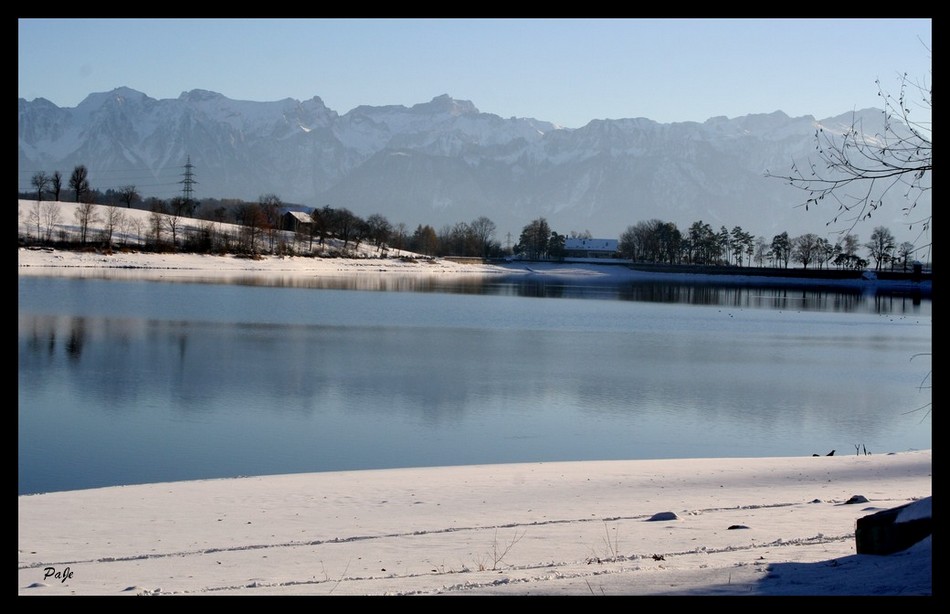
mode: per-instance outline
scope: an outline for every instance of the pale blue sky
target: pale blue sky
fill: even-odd
[[[28,19],[18,22],[18,98],[45,98],[62,107],[75,107],[89,94],[128,86],[156,99],[176,98],[184,91],[204,88],[236,100],[267,101],[320,97],[329,108],[342,114],[359,105],[413,105],[443,94],[473,102],[479,110],[505,117],[533,117],[576,129],[595,119],[644,117],[664,123],[782,111],[792,116],[811,115],[819,119],[868,107],[881,107],[875,79],[888,91],[896,92],[902,71],[915,80],[931,81],[932,20],[889,18],[831,19],[271,19]]]

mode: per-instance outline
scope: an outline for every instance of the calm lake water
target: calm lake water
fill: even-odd
[[[916,409],[930,402],[929,379],[932,326],[931,299],[794,289],[750,289],[656,283],[621,286],[461,281],[381,277],[306,283],[304,288],[250,278],[238,284],[186,283],[18,276],[18,494],[129,484],[252,475],[400,467],[575,460],[711,457],[807,456],[816,453],[855,454],[856,444],[875,454],[931,447],[931,417]]]

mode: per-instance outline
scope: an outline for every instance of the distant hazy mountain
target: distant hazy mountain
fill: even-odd
[[[133,89],[121,88],[91,95],[75,108],[61,108],[44,99],[18,100],[18,148],[19,190],[28,191],[33,172],[60,170],[67,178],[75,165],[86,164],[92,186],[100,190],[132,184],[145,196],[169,197],[178,194],[186,160],[191,157],[196,198],[237,198],[255,201],[262,194],[276,193],[284,202],[313,206],[345,207],[360,215],[383,214],[392,224],[446,226],[486,216],[496,223],[502,245],[509,231],[514,242],[526,223],[543,216],[558,233],[590,231],[596,237],[616,238],[629,225],[655,218],[675,222],[682,231],[699,219],[717,228],[739,226],[756,235],[824,233],[833,210],[807,212],[797,207],[804,194],[779,180],[764,178],[764,170],[786,173],[792,162],[814,152],[816,126],[832,131],[851,125],[853,113],[818,121],[810,116],[792,118],[780,112],[735,118],[717,117],[701,122],[662,124],[646,119],[595,120],[580,129],[567,129],[533,118],[507,118],[480,112],[472,103],[443,96],[412,106],[360,106],[343,115],[327,108],[319,97],[304,101],[253,102],[232,100],[211,91],[192,90],[175,99],[157,100]],[[870,109],[858,112],[867,126],[881,124],[881,111]]]

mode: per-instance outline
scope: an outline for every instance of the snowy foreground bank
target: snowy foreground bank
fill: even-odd
[[[932,595],[932,550],[930,537],[902,552],[884,556],[855,554],[856,519],[911,502],[911,515],[930,515],[932,454],[930,450],[868,456],[567,462],[338,472],[167,483],[18,496],[18,595]]]

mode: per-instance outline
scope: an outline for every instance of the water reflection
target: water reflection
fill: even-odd
[[[438,292],[543,298],[576,298],[740,307],[852,312],[863,311],[906,313],[919,313],[924,296],[921,292],[910,289],[807,285],[791,286],[762,285],[742,285],[735,282],[709,283],[692,283],[661,281],[604,282],[554,280],[528,276],[480,276],[449,278],[435,276],[361,275],[356,276],[303,278],[292,276],[243,276],[232,279],[231,283],[252,286],[411,292]]]
[[[432,291],[342,292],[215,285],[20,278],[19,316],[19,487],[21,493],[161,480],[383,467],[612,458],[796,455],[862,442],[875,451],[929,447],[930,425],[904,413],[926,402],[917,386],[929,366],[908,357],[931,352],[930,319],[914,312],[912,299],[776,288],[752,289],[654,284],[625,287],[540,283],[450,284],[434,279],[411,286]],[[533,300],[552,296],[616,300]]]
[[[749,283],[741,279],[725,277],[720,282],[703,275],[702,281],[660,280],[623,280],[607,276],[600,281],[596,277],[573,279],[553,275],[493,274],[444,275],[406,274],[390,271],[376,273],[368,272],[306,276],[275,273],[251,273],[229,276],[168,277],[166,273],[104,269],[82,273],[81,278],[125,280],[145,280],[197,284],[218,284],[272,288],[283,288],[466,294],[545,298],[576,298],[726,306],[740,308],[915,314],[928,314],[932,296],[929,288],[906,284],[867,286],[813,282],[797,282],[790,280]]]

